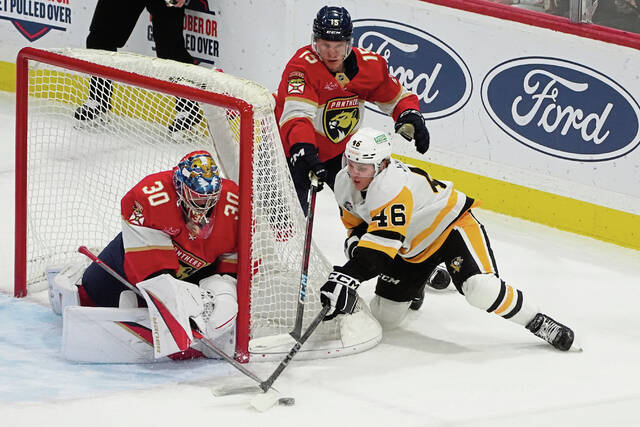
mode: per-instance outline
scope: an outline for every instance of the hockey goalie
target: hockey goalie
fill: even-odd
[[[126,193],[121,200],[122,229],[102,251],[94,264],[47,268],[50,303],[54,312],[63,315],[63,354],[69,360],[110,363],[134,363],[158,360],[216,356],[198,343],[194,333],[203,335],[228,354],[233,354],[235,346],[235,322],[237,314],[236,283],[239,191],[235,182],[221,177],[211,154],[206,151],[195,151],[185,155],[173,169],[148,175]]]

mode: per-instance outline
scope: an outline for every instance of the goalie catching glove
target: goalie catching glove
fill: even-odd
[[[403,137],[409,141],[414,137],[416,149],[420,154],[424,154],[428,150],[430,141],[430,136],[425,124],[424,118],[419,111],[412,109],[407,109],[401,113],[394,127],[396,132],[400,133]]]
[[[328,180],[328,172],[323,162],[320,161],[317,149],[312,143],[296,143],[291,147],[289,160],[293,169],[295,174],[299,176],[307,176],[310,170],[315,174],[318,179],[318,192],[323,188],[322,184]]]
[[[330,274],[326,283],[321,288],[321,293],[320,298],[322,305],[331,307],[324,319],[326,321],[333,319],[339,314],[352,314],[355,308],[357,300],[357,289],[360,285],[360,281],[341,271],[342,267],[334,267],[334,269]]]

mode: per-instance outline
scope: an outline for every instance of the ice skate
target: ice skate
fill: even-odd
[[[568,327],[558,322],[546,315],[539,312],[529,323],[526,327],[529,330],[536,336],[545,340],[557,349],[563,351],[567,351],[573,348],[578,351],[583,350],[578,346],[574,344],[574,332]]]

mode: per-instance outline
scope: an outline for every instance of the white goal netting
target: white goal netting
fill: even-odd
[[[279,343],[271,337],[285,335],[292,329],[296,313],[305,229],[305,220],[290,179],[273,112],[273,95],[257,83],[201,67],[132,54],[74,49],[49,50],[56,55],[56,67],[45,60],[29,60],[27,132],[26,140],[22,142],[26,151],[26,231],[17,229],[17,241],[24,240],[27,249],[26,280],[29,291],[44,288],[44,269],[51,264],[65,265],[83,259],[77,252],[78,246],[85,245],[97,254],[120,230],[120,199],[131,187],[148,174],[172,168],[183,155],[196,149],[206,149],[214,154],[225,176],[236,181],[251,176],[251,191],[240,194],[241,204],[250,201],[252,213],[250,226],[240,231],[250,236],[248,253],[240,264],[248,273],[250,307],[242,307],[239,316],[248,316],[249,328],[247,333],[256,353],[269,354]],[[242,100],[253,108],[253,140],[240,141],[240,111],[208,102],[191,103],[203,119],[189,130],[170,132],[169,127],[177,116],[176,108],[187,99],[170,95],[162,86],[143,78],[126,82],[117,72],[105,79],[94,80],[93,90],[108,101],[108,111],[91,120],[77,120],[73,114],[88,98],[92,70],[80,72],[64,64],[64,58],[77,59],[95,64]],[[310,341],[309,350],[317,357],[337,355],[335,349],[364,350],[380,340],[379,327],[361,302],[361,311],[348,326],[344,320],[324,322]],[[311,251],[305,326],[320,309],[318,289],[326,279],[331,267],[314,244]],[[240,155],[245,149],[252,153],[251,174],[240,170]]]

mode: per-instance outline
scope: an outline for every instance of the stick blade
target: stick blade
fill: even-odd
[[[211,393],[216,397],[220,397],[232,395],[243,394],[252,394],[263,393],[259,386],[255,385],[246,385],[242,386],[230,384],[222,384],[220,385],[212,386],[210,389]]]
[[[271,388],[267,392],[258,394],[250,400],[250,404],[253,408],[260,412],[264,412],[268,410],[278,403],[280,398],[280,393]]]

